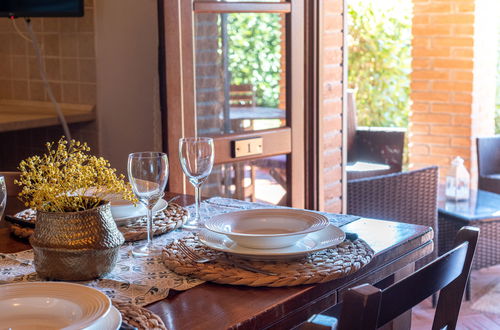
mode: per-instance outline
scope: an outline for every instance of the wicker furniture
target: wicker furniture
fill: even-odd
[[[466,226],[474,226],[480,228],[481,234],[478,244],[477,251],[472,267],[474,269],[478,269],[498,264],[500,263],[500,195],[494,193],[478,190],[480,191],[471,191],[471,196],[468,201],[460,202],[451,201],[445,199],[444,194],[440,194],[439,207],[438,211],[439,217],[439,253],[442,254],[451,249],[453,245],[452,239],[461,227]]]
[[[455,248],[415,273],[392,285],[383,289],[367,284],[363,284],[347,290],[344,296],[344,301],[338,330],[374,330],[381,327],[419,303],[431,295],[439,291],[439,299],[433,323],[432,329],[455,329],[465,288],[470,271],[475,249],[479,234],[479,229],[471,227],[466,227],[459,232],[456,238]]]
[[[500,135],[492,137],[485,137],[477,138],[477,148],[478,170],[478,189],[496,193],[500,193]]]
[[[435,237],[437,237],[438,230],[437,219],[438,168],[434,166],[417,170],[368,178],[349,180],[347,186],[347,213],[365,217],[403,222],[428,226],[433,228]],[[418,265],[429,262],[437,256],[437,245],[433,253],[425,258]]]
[[[348,89],[347,96],[348,120],[347,130],[348,162],[346,171],[348,180],[394,173],[401,172],[402,168],[405,135],[406,129],[402,128],[376,127],[357,127],[356,120],[356,106],[354,98],[354,92]]]

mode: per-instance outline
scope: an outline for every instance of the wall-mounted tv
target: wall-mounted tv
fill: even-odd
[[[0,17],[76,17],[80,17],[84,15],[83,2],[85,0],[0,0]]]

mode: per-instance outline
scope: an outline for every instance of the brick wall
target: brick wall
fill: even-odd
[[[492,40],[480,43],[478,38],[491,37],[495,40],[494,27],[485,28],[485,20],[490,23],[495,22],[489,17],[492,7],[488,10],[484,0],[439,1],[429,0],[413,0],[414,6],[413,29],[413,71],[411,75],[411,97],[413,104],[410,116],[409,137],[409,154],[410,168],[418,168],[430,165],[440,165],[440,178],[443,180],[450,163],[455,156],[461,156],[474,175],[475,169],[475,136],[492,134],[493,120],[488,114],[492,114],[494,107],[494,85],[486,75],[494,76],[491,58],[496,55],[495,46],[487,49],[486,45],[493,45]],[[490,59],[485,63],[484,56]]]
[[[321,184],[320,188],[322,195],[320,199],[320,209],[331,212],[342,212],[342,125],[343,61],[343,2],[336,0],[324,0],[323,2],[321,48],[322,55],[321,64],[323,72],[321,77],[322,95],[322,117],[320,121],[320,129],[322,152],[320,159],[320,167],[322,171],[320,180]]]
[[[45,61],[46,72],[56,98],[60,102],[71,103],[96,104],[96,73],[94,39],[94,5],[93,0],[85,0],[85,16],[81,18],[32,18],[33,28],[41,45]],[[0,21],[0,98],[43,101],[48,101],[39,72],[34,51],[30,42],[25,40],[16,33],[12,21],[3,17]],[[0,133],[0,139],[5,142],[0,143],[0,155],[4,155],[0,160],[0,170],[14,170],[21,159],[42,151],[44,142],[51,140],[56,140],[64,134],[62,128],[58,126],[52,127]],[[97,148],[98,144],[97,128],[95,123],[83,123],[69,126],[74,138],[87,141],[94,151],[98,152]],[[26,28],[23,19],[17,19],[16,22],[19,29],[26,35]]]

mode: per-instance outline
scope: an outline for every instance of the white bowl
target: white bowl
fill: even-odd
[[[111,308],[111,302],[106,295],[95,289],[76,284],[61,282],[28,282],[24,283],[6,284],[0,286],[0,329],[85,329],[89,328],[106,317]]]
[[[325,228],[329,223],[328,219],[324,216],[314,212],[292,209],[257,209],[232,212],[215,216],[205,222],[205,226],[208,230],[228,236],[232,240],[241,246],[257,249],[273,249],[282,248],[293,245],[308,234]]]

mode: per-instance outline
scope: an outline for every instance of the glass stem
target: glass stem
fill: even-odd
[[[196,185],[194,186],[195,190],[195,222],[198,223],[199,223],[200,219],[200,189],[199,185]]]
[[[147,245],[150,246],[152,245],[153,229],[152,219],[153,213],[153,208],[152,206],[148,206],[147,209]]]

